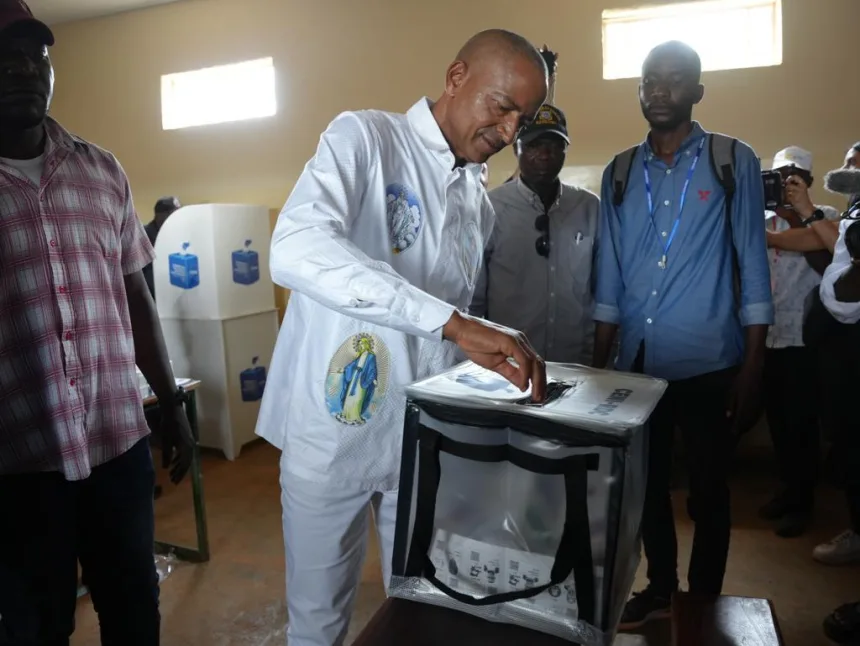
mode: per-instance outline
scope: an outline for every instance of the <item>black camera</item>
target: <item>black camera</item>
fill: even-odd
[[[763,170],[761,173],[765,199],[765,208],[772,211],[781,206],[790,206],[785,204],[784,183],[782,176],[778,170]]]

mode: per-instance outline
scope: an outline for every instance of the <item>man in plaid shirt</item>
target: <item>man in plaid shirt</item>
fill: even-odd
[[[154,535],[153,504],[154,472],[135,369],[136,362],[161,402],[166,453],[172,461],[171,478],[178,483],[189,467],[194,443],[168,361],[158,318],[141,269],[152,261],[154,253],[134,209],[127,177],[112,154],[67,132],[47,114],[55,77],[47,49],[55,41],[48,27],[34,18],[22,0],[0,0],[0,518],[0,644],[18,646],[67,646],[73,630],[78,561],[90,589],[104,645],[155,646],[159,640],[158,581],[152,554]]]

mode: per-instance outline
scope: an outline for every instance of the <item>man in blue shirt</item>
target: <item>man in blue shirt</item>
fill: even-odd
[[[649,474],[642,530],[650,586],[630,599],[622,619],[622,629],[634,628],[653,618],[669,617],[671,596],[678,588],[676,537],[670,495],[671,449],[675,426],[682,432],[690,476],[689,512],[696,526],[688,578],[691,592],[719,595],[723,583],[730,540],[730,515],[727,471],[736,436],[756,421],[766,333],[774,318],[763,219],[765,208],[759,161],[751,148],[738,141],[734,154],[735,189],[729,225],[726,209],[726,195],[710,163],[712,138],[692,118],[693,107],[703,99],[700,56],[685,44],[670,41],[653,49],[644,63],[640,87],[640,104],[651,131],[633,157],[622,203],[615,205],[612,165],[604,173],[602,188],[601,240],[597,261],[595,367],[606,368],[617,330],[620,326],[618,370],[637,371],[668,380],[669,388],[650,420]],[[734,291],[735,256],[741,293]]]

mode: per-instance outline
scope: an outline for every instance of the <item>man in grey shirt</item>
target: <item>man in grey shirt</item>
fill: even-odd
[[[592,264],[596,255],[599,209],[599,198],[589,191],[559,182],[559,174],[564,164],[569,140],[564,113],[552,105],[543,105],[534,122],[524,129],[515,143],[520,172],[520,177],[488,192],[496,214],[496,224],[485,251],[484,264],[477,283],[469,313],[524,332],[540,355],[548,361],[589,364],[593,342],[592,310],[593,306]]]

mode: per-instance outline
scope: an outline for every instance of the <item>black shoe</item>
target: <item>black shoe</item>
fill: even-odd
[[[619,630],[627,631],[636,629],[651,621],[671,618],[671,595],[661,595],[654,592],[649,588],[641,592],[633,594],[632,598],[628,601],[623,612]]]
[[[847,644],[853,641],[860,640],[860,602],[856,602],[841,606],[825,619],[824,624],[824,631],[827,637],[838,644]]]
[[[785,492],[783,492],[774,497],[759,509],[759,515],[762,519],[769,520],[777,520],[794,510],[797,506],[796,500]]]
[[[792,511],[784,515],[779,521],[775,530],[776,535],[783,538],[795,538],[800,536],[805,533],[811,523],[812,517],[811,511]]]

